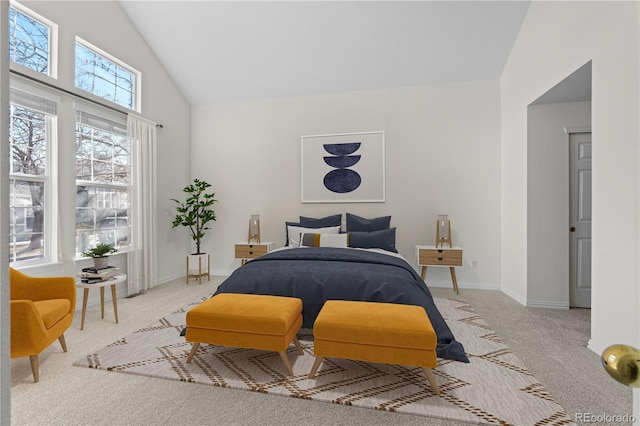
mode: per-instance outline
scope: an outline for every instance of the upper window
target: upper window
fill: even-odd
[[[55,77],[54,67],[52,65],[54,59],[51,52],[53,45],[52,40],[55,35],[56,25],[22,6],[16,4],[9,7],[9,49],[10,61],[18,64],[48,76]]]
[[[140,73],[132,68],[85,42],[77,39],[75,53],[75,86],[83,90],[132,110],[138,110],[138,92]]]

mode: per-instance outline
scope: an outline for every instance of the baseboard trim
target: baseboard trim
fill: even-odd
[[[182,272],[162,277],[157,279],[157,285],[161,285],[178,279],[180,278],[185,279],[185,273],[183,270]]]
[[[527,300],[526,306],[529,307],[541,308],[560,309],[569,309],[570,307],[568,303],[566,302],[544,301],[531,300]]]
[[[500,287],[498,285],[483,283],[458,282],[458,289],[469,289],[492,290],[500,290]],[[453,288],[453,285],[451,281],[432,281],[428,280],[426,283],[428,287],[447,288]]]
[[[527,300],[519,297],[517,296],[513,293],[509,291],[504,289],[505,288],[500,288],[500,291],[517,302],[524,306],[527,306]]]
[[[606,348],[602,347],[603,346],[595,343],[594,343],[593,339],[588,340],[587,348],[599,356],[600,356]]]

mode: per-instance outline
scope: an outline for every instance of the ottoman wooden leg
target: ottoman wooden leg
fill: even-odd
[[[288,358],[286,350],[281,352],[279,352],[279,353],[289,375],[289,376],[293,376],[293,372],[291,364]]]
[[[314,378],[317,371],[319,367],[323,360],[323,357],[321,356],[317,356],[313,365],[312,369],[309,374],[308,378],[310,379]]]
[[[296,347],[300,355],[304,355],[304,351],[297,337],[295,335],[293,340]]]
[[[195,342],[197,343],[193,343],[191,350],[187,358],[186,363],[190,363],[196,352],[200,344],[200,343]]]
[[[423,367],[423,370],[436,395],[440,395],[440,391],[436,383],[435,377],[431,369]]]

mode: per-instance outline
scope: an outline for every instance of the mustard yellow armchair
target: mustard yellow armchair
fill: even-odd
[[[63,334],[71,325],[76,305],[76,294],[75,279],[71,277],[30,277],[10,267],[10,303],[11,325],[11,359],[29,356],[35,383],[39,381],[38,354],[48,347],[54,341],[58,339],[65,353],[67,350]]]

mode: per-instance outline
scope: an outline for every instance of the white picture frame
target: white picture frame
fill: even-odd
[[[362,202],[366,203],[385,202],[385,135],[383,131],[301,136],[301,203],[353,203]]]

